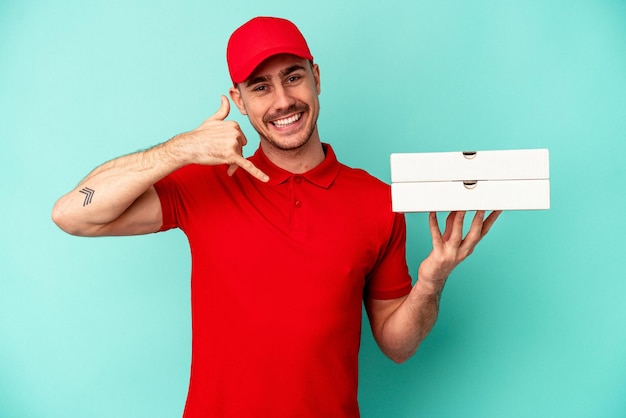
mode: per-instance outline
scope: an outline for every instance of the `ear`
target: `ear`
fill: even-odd
[[[313,64],[311,68],[312,68],[313,75],[318,95],[321,94],[321,90],[320,73],[319,67],[317,64]]]
[[[247,114],[240,90],[236,87],[232,87],[229,91],[231,99],[237,107],[241,113],[243,115],[247,115]]]

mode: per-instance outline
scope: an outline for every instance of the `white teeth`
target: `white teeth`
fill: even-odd
[[[284,127],[294,123],[300,119],[301,115],[300,113],[297,114],[292,116],[288,118],[276,120],[272,122],[275,126],[280,127]]]

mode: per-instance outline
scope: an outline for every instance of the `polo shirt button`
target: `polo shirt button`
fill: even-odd
[[[294,179],[295,183],[300,184],[302,181],[302,177],[298,176],[295,176]]]
[[[302,207],[302,202],[300,200],[296,200],[295,202],[295,206],[299,208],[300,207]]]

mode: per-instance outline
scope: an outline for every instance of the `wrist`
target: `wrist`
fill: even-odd
[[[436,293],[440,293],[444,286],[449,274],[441,268],[433,267],[433,265],[428,259],[421,263],[418,269],[418,277],[417,281],[424,292]]]
[[[445,284],[446,280],[429,280],[422,277],[418,275],[418,279],[414,287],[416,292],[421,295],[425,297],[431,297],[435,296],[440,295],[442,291]]]
[[[178,134],[167,141],[155,147],[155,151],[157,151],[159,156],[159,160],[163,161],[177,169],[193,163],[194,162],[193,155],[187,151],[187,147],[185,145],[184,134]]]

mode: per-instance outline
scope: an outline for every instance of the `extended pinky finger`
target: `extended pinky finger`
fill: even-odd
[[[262,171],[258,168],[250,161],[242,157],[240,157],[233,163],[245,170],[259,180],[263,182],[269,181],[269,176]]]

